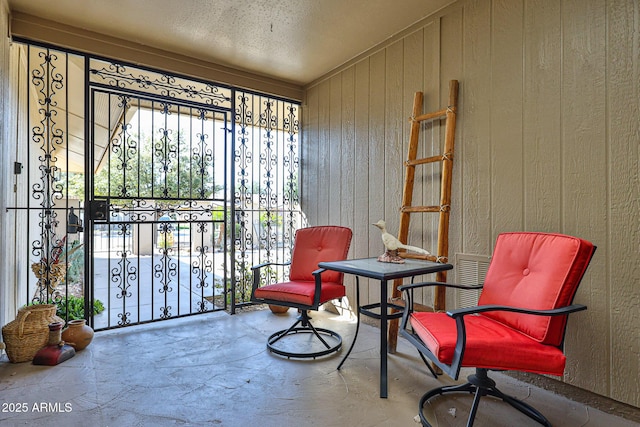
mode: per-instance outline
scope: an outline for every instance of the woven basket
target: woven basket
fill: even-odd
[[[49,335],[49,330],[48,325],[54,322],[65,322],[56,315],[56,305],[52,304],[42,304],[23,307],[19,310],[16,319],[6,325],[2,329],[2,334],[4,342],[6,345],[6,352],[10,362],[17,363],[31,361],[39,350],[47,344]]]

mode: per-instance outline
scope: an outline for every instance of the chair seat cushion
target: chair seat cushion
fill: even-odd
[[[255,298],[276,301],[286,303],[286,302],[304,305],[312,307],[315,291],[315,282],[311,281],[291,281],[268,285],[255,289]],[[345,289],[343,285],[339,283],[322,281],[320,303],[321,304],[331,300],[341,298],[345,296]]]
[[[498,370],[514,370],[562,376],[565,368],[566,358],[562,351],[556,347],[541,343],[524,334],[517,331],[484,315],[469,315],[464,317],[466,333],[466,346],[462,363],[462,367],[475,367]],[[411,315],[410,323],[414,332],[419,336],[429,350],[442,362],[446,364],[451,364],[454,355],[457,337],[456,321],[445,313],[416,312]]]

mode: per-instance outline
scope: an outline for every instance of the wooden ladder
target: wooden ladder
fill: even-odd
[[[404,163],[406,168],[398,238],[402,243],[407,244],[410,220],[410,214],[415,213],[435,213],[439,214],[437,248],[437,255],[423,255],[404,252],[399,255],[407,258],[422,259],[445,263],[448,262],[448,240],[452,175],[458,92],[458,80],[450,80],[449,85],[449,101],[447,107],[431,113],[422,113],[423,99],[423,92],[415,92],[411,124],[410,137],[407,161]],[[440,206],[412,206],[413,191],[416,166],[442,161],[441,175]],[[444,149],[443,154],[425,158],[417,158],[420,130],[422,123],[442,119],[446,120]],[[395,352],[397,344],[398,326],[399,318],[390,320],[388,346],[390,352]],[[441,286],[436,286],[433,310],[437,311],[445,309],[445,288]],[[402,283],[402,279],[396,279],[393,285],[392,300],[396,301],[402,296],[398,288]],[[446,282],[446,271],[436,273],[436,282]]]

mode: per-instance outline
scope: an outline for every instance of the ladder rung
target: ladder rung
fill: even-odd
[[[405,162],[405,166],[412,166],[429,163],[433,163],[438,162],[443,160],[443,156],[439,155],[441,156],[434,156],[426,158],[416,159],[412,160],[408,160]]]
[[[440,212],[441,210],[440,206],[404,206],[400,209],[402,213],[408,213],[429,212]]]
[[[402,252],[398,254],[400,257],[408,259],[418,259],[430,261],[435,262],[437,262],[437,257],[433,255],[429,254],[429,255],[420,254],[404,252]]]
[[[413,306],[413,310],[419,312],[432,312],[434,311],[432,307],[417,303],[414,302]],[[388,303],[398,305],[402,307],[406,306],[405,305],[405,301],[401,298],[388,298]]]
[[[421,122],[422,121],[433,120],[438,119],[444,117],[446,117],[446,115],[448,108],[443,109],[435,112],[422,114],[418,116],[413,118],[413,120]]]

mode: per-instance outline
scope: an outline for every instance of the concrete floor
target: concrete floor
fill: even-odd
[[[269,353],[265,348],[266,337],[276,330],[289,326],[295,319],[296,311],[277,316],[266,310],[240,312],[233,316],[220,312],[97,333],[92,344],[73,358],[55,367],[34,366],[30,363],[11,364],[3,354],[0,364],[0,426],[262,426],[417,426],[418,400],[427,390],[452,381],[443,376],[438,381],[429,376],[415,349],[401,338],[398,345],[398,353],[389,356],[389,399],[379,399],[378,328],[363,324],[354,350],[341,371],[335,370],[341,356],[309,361],[287,360]],[[495,372],[493,377],[503,391],[525,400],[545,414],[554,426],[631,427],[639,424],[583,405]],[[486,397],[481,403],[475,426],[533,426],[538,425],[503,403]],[[471,399],[467,396],[442,398],[427,411],[437,417],[434,426],[464,426]],[[355,328],[354,321],[326,312],[313,314],[315,325],[335,330],[342,334],[346,348],[351,342]]]

